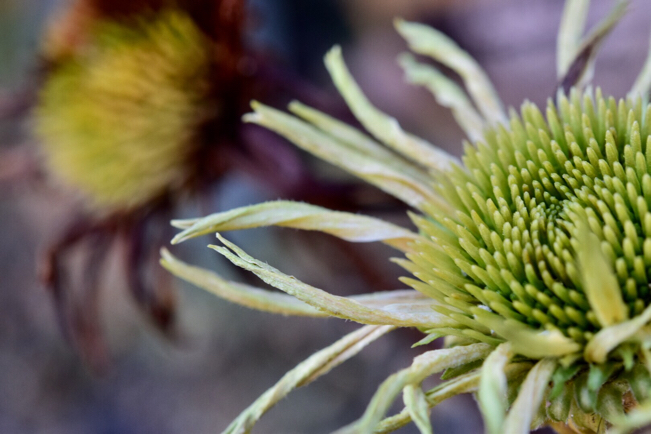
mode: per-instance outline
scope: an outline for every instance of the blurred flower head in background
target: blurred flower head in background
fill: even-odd
[[[99,282],[115,241],[121,244],[128,285],[138,304],[160,330],[170,337],[175,334],[175,298],[165,274],[155,264],[156,251],[170,237],[166,223],[177,204],[189,197],[206,203],[212,187],[229,171],[243,171],[264,182],[268,188],[283,192],[308,186],[295,153],[273,137],[261,148],[259,138],[242,129],[239,119],[252,97],[265,98],[277,80],[263,65],[269,60],[253,52],[245,41],[249,25],[246,2],[238,0],[194,0],[189,2],[72,0],[52,16],[43,38],[37,81],[12,104],[3,106],[10,118],[27,112],[38,140],[37,153],[24,146],[3,155],[1,179],[23,167],[27,173],[51,181],[72,201],[69,221],[41,258],[41,278],[53,293],[61,323],[70,340],[97,370],[106,365],[107,355],[98,316]],[[82,252],[82,267],[71,266],[77,253]],[[24,154],[40,163],[24,163]]]
[[[160,235],[151,235],[151,227],[168,217],[172,207],[181,197],[199,194],[233,164],[227,157],[229,147],[239,146],[242,141],[239,128],[233,123],[247,99],[256,94],[253,71],[241,69],[247,55],[243,41],[246,23],[244,1],[196,1],[180,3],[156,1],[116,2],[80,0],[71,3],[53,18],[43,40],[43,75],[34,110],[33,122],[45,163],[45,174],[80,198],[79,214],[47,253],[42,270],[43,279],[53,292],[64,329],[89,362],[98,366],[104,365],[106,356],[96,313],[97,295],[85,296],[82,303],[73,301],[69,287],[75,281],[67,277],[65,253],[90,237],[94,245],[87,256],[87,271],[81,283],[90,294],[95,294],[101,267],[115,234],[120,236],[127,247],[127,273],[131,289],[141,307],[149,314],[155,325],[167,334],[174,334],[174,298],[168,286],[159,279],[156,283],[146,280],[152,253],[164,242]]]
[[[361,189],[346,181],[323,182],[304,168],[304,162],[296,152],[274,136],[239,122],[252,97],[274,100],[281,89],[289,89],[316,101],[321,99],[316,90],[299,82],[292,74],[273,65],[272,56],[262,55],[248,46],[250,25],[247,2],[241,0],[135,1],[74,0],[54,15],[43,37],[38,82],[31,91],[36,95],[32,104],[18,104],[19,111],[31,108],[31,125],[38,140],[38,153],[44,163],[34,170],[75,200],[68,225],[61,230],[58,239],[49,246],[42,258],[41,277],[54,296],[61,325],[71,341],[97,370],[107,364],[106,346],[99,322],[99,287],[111,248],[120,241],[129,289],[155,326],[172,338],[175,334],[175,297],[167,276],[155,263],[156,252],[170,238],[167,222],[187,197],[207,205],[214,187],[231,172],[244,172],[278,195],[346,208],[358,206]],[[82,266],[74,268],[71,257],[81,251]]]
[[[218,98],[211,98],[211,73],[213,48],[209,40],[182,10],[163,10],[133,17],[134,23],[98,22],[92,36],[94,43],[73,56],[67,56],[58,62],[44,84],[35,113],[35,127],[47,159],[49,171],[86,195],[88,206],[94,209],[126,212],[157,200],[166,193],[181,189],[197,169],[192,164],[200,142],[200,126],[216,117]]]
[[[209,247],[286,294],[274,293],[224,280],[213,273],[187,265],[164,250],[162,262],[172,273],[224,298],[252,308],[284,314],[337,317],[367,324],[294,368],[234,420],[225,433],[249,432],[260,417],[292,390],[309,383],[352,356],[369,343],[397,327],[415,327],[427,335],[415,345],[424,345],[445,336],[445,348],[426,352],[382,383],[362,417],[338,433],[389,432],[413,421],[422,433],[432,432],[428,411],[443,400],[461,393],[476,393],[488,433],[525,433],[548,424],[563,432],[628,432],[651,423],[649,329],[651,314],[649,283],[651,216],[650,125],[651,55],[626,98],[617,100],[589,87],[599,46],[624,13],[626,2],[617,2],[611,13],[583,37],[589,2],[568,0],[559,29],[557,60],[558,93],[548,104],[544,114],[530,101],[507,113],[486,74],[473,59],[444,34],[424,25],[397,21],[396,27],[414,52],[431,57],[460,76],[465,89],[436,69],[405,54],[400,60],[409,81],[426,86],[454,116],[473,144],[466,143],[463,162],[403,130],[397,121],[373,106],[350,75],[337,46],[326,55],[326,65],[336,86],[357,119],[374,138],[300,102],[290,104],[291,115],[256,102],[245,120],[270,128],[306,150],[381,188],[419,211],[411,216],[418,233],[372,218],[295,202],[271,202],[235,209],[199,219],[173,221],[182,230],[172,242],[179,242],[215,231],[223,245]],[[394,260],[416,277],[403,279],[412,289],[348,297],[336,296],[302,282],[254,258],[224,238],[218,232],[272,225],[325,232],[352,242],[381,241],[405,253],[406,259]],[[423,380],[443,371],[443,383],[431,390],[423,390]],[[402,391],[406,409],[385,419],[392,404]]]

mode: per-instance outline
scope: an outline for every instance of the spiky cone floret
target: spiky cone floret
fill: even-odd
[[[218,234],[224,246],[210,246],[230,260],[287,294],[281,295],[223,280],[212,273],[182,263],[164,250],[162,263],[171,272],[222,297],[250,307],[285,314],[340,317],[377,327],[416,327],[427,335],[415,345],[425,345],[440,337],[446,337],[446,348],[424,352],[407,368],[389,377],[379,388],[362,418],[338,432],[389,432],[413,420],[422,433],[430,433],[429,408],[458,393],[476,393],[488,433],[525,433],[538,426],[550,425],[566,432],[627,432],[651,422],[651,344],[648,327],[651,317],[649,278],[651,260],[651,107],[642,100],[650,81],[645,67],[629,98],[620,100],[570,86],[568,95],[560,91],[543,112],[527,101],[518,112],[505,113],[489,80],[473,59],[442,34],[422,25],[398,22],[397,27],[415,52],[431,56],[460,74],[468,93],[435,69],[404,56],[401,61],[410,81],[426,85],[443,105],[449,106],[474,144],[466,143],[462,164],[426,142],[403,131],[397,122],[371,105],[347,71],[337,47],[325,59],[336,86],[370,136],[297,102],[289,106],[295,117],[257,103],[245,120],[263,125],[292,140],[295,144],[395,195],[420,211],[412,215],[418,234],[367,217],[331,211],[300,203],[274,202],[241,208],[198,219],[172,222],[183,230],[173,241],[178,242],[207,233],[273,225],[321,231],[355,242],[382,241],[405,253],[406,258],[395,260],[415,277],[402,280],[414,289],[347,298],[334,296],[293,278],[252,257]],[[565,86],[589,79],[595,57],[591,54],[623,11],[619,6],[585,38],[567,22],[585,22],[586,2],[570,1],[567,5],[559,37],[559,81]],[[263,413],[294,388],[332,368],[327,358],[318,364],[312,358],[298,366],[237,418],[225,432],[248,432]],[[360,348],[343,356],[340,342],[317,354],[340,362]],[[405,409],[397,415],[383,419],[399,392],[403,393]],[[441,371],[444,382],[432,390],[422,390],[422,380]]]
[[[164,9],[157,12],[145,13],[126,22],[99,21],[93,29],[93,41],[74,55],[60,61],[46,79],[35,112],[35,126],[50,173],[86,196],[90,209],[96,211],[117,210],[126,211],[146,203],[169,191],[179,189],[189,178],[193,169],[188,163],[195,152],[200,126],[216,114],[218,108],[210,96],[212,63],[214,55],[210,41],[184,12],[176,9]]]

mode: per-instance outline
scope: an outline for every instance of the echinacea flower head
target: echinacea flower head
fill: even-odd
[[[192,168],[190,163],[200,131],[200,126],[216,115],[218,108],[211,98],[211,76],[214,54],[212,43],[187,14],[178,9],[163,9],[134,16],[125,21],[98,20],[91,31],[92,43],[78,49],[73,56],[64,56],[54,65],[41,90],[34,123],[49,170],[57,178],[85,194],[91,208],[128,210],[146,203],[171,190],[179,189],[190,177]]]
[[[301,203],[273,202],[233,210],[199,219],[173,222],[182,230],[174,242],[209,233],[271,225],[323,231],[353,242],[382,241],[405,253],[404,258],[394,260],[414,276],[401,280],[413,289],[346,298],[334,296],[295,279],[255,259],[218,234],[224,246],[211,246],[233,263],[252,272],[287,295],[268,292],[224,280],[207,271],[188,266],[163,251],[163,264],[173,273],[228,300],[259,309],[286,314],[341,317],[368,325],[300,364],[236,419],[226,432],[248,432],[263,413],[288,392],[311,381],[360,350],[367,343],[396,327],[416,327],[425,334],[418,346],[445,336],[445,348],[425,352],[382,384],[362,417],[339,432],[389,432],[413,420],[422,433],[430,433],[429,408],[458,393],[476,393],[488,433],[522,433],[547,424],[571,432],[626,432],[651,422],[651,341],[649,334],[651,307],[651,109],[647,102],[650,80],[649,61],[627,97],[619,100],[585,87],[590,81],[596,50],[623,12],[623,2],[586,36],[582,37],[588,1],[567,1],[559,33],[558,67],[559,91],[542,110],[526,101],[519,110],[505,111],[488,78],[475,61],[446,36],[426,26],[398,21],[396,26],[414,52],[430,56],[460,75],[465,90],[434,68],[404,54],[400,60],[409,81],[429,87],[441,104],[449,107],[468,137],[462,162],[401,129],[397,122],[370,104],[352,78],[337,47],[326,55],[326,65],[338,89],[370,136],[296,101],[289,106],[293,116],[255,102],[246,120],[272,129],[301,147],[387,191],[419,211],[410,215],[419,233],[363,216],[337,212]],[[442,384],[431,390],[422,390],[422,380],[444,371]],[[402,391],[406,409],[385,419],[391,404]]]

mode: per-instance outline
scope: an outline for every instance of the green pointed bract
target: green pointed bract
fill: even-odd
[[[620,286],[608,260],[601,251],[599,239],[594,235],[590,233],[587,227],[580,225],[578,232],[577,240],[578,248],[578,257],[581,270],[582,282],[586,296],[600,324],[605,327],[621,322],[628,318],[628,309],[624,302]]]
[[[541,110],[528,101],[507,117],[487,76],[473,59],[446,36],[423,25],[397,21],[398,30],[416,53],[429,55],[461,76],[465,90],[434,68],[402,55],[401,60],[409,82],[426,86],[441,104],[451,108],[474,144],[466,143],[462,163],[403,130],[396,120],[371,105],[344,64],[340,48],[334,48],[325,59],[336,86],[371,137],[315,109],[296,102],[290,105],[291,115],[256,102],[246,120],[270,128],[305,149],[396,196],[419,211],[410,215],[418,234],[367,218],[289,202],[277,202],[242,208],[199,219],[175,222],[183,230],[176,242],[209,232],[273,225],[321,231],[355,242],[381,241],[399,248],[406,256],[393,260],[413,276],[400,279],[414,290],[368,296],[338,297],[304,283],[255,259],[218,235],[224,246],[212,246],[234,264],[252,272],[287,295],[268,297],[256,289],[216,279],[203,270],[191,277],[191,269],[166,253],[163,263],[175,273],[227,299],[258,309],[301,315],[329,315],[366,324],[419,328],[426,336],[415,345],[421,347],[445,336],[445,349],[426,352],[381,385],[361,419],[339,431],[343,433],[390,432],[413,420],[422,433],[430,433],[429,408],[458,393],[477,393],[488,433],[524,433],[543,424],[565,424],[590,433],[614,423],[622,433],[650,422],[651,311],[651,109],[636,92],[625,101],[603,96],[599,89],[561,91]],[[626,2],[617,2],[614,10],[583,38],[587,1],[574,0],[566,5],[559,43],[559,76],[565,84],[587,78],[594,64],[594,52],[621,15]],[[422,390],[422,380],[444,370],[443,383],[430,391]],[[406,409],[388,418],[385,413],[402,392]],[[643,72],[635,90],[647,91],[648,72]]]

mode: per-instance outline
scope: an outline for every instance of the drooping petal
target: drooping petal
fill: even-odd
[[[427,392],[425,398],[430,409],[445,400],[460,394],[473,392],[478,388],[480,374],[476,372],[472,372],[458,377],[448,381]],[[406,425],[412,421],[412,417],[407,408],[397,414],[381,421],[375,428],[375,433],[387,433],[392,432]]]
[[[161,265],[174,275],[193,284],[194,285],[231,302],[254,309],[278,314],[317,317],[328,317],[327,313],[319,310],[291,296],[281,293],[273,292],[237,282],[228,281],[222,278],[215,273],[201,268],[189,265],[177,259],[164,248],[161,252]]]
[[[355,355],[366,346],[394,328],[390,326],[365,326],[341,339],[332,345],[317,352],[288,372],[272,387],[263,394],[252,404],[238,416],[224,432],[224,434],[239,434],[248,433],[259,419],[271,408],[295,389],[306,385],[328,372],[332,369]]]
[[[437,303],[433,300],[426,304],[422,305],[420,309],[409,309],[405,312],[389,307],[383,309],[366,306],[352,299],[333,295],[304,283],[292,276],[287,275],[266,264],[251,257],[235,245],[217,234],[218,239],[227,247],[209,246],[226,257],[234,264],[252,272],[265,282],[330,315],[366,324],[387,325],[392,325],[404,327],[419,327],[454,326],[456,322],[437,313],[431,308]]]
[[[272,130],[288,139],[301,148],[365,180],[410,205],[420,209],[427,203],[435,203],[440,209],[448,211],[449,206],[446,202],[439,197],[430,184],[424,184],[421,179],[416,178],[410,173],[404,172],[385,162],[371,157],[348,146],[329,134],[311,125],[292,116],[254,101],[252,106],[256,112],[244,115],[244,121],[258,124]]]
[[[359,434],[372,433],[380,420],[384,416],[396,397],[404,387],[410,384],[419,384],[426,378],[445,369],[468,363],[472,361],[484,358],[492,351],[493,346],[481,343],[447,349],[435,350],[427,352],[415,358],[411,366],[392,375],[382,383],[368,406],[366,411],[360,420],[338,431],[337,434]]]
[[[325,58],[326,66],[337,88],[346,101],[348,105],[362,125],[375,137],[404,156],[417,163],[436,170],[443,171],[448,170],[451,164],[459,163],[456,158],[424,140],[403,131],[396,119],[382,112],[371,104],[352,77],[346,66],[339,46],[335,46],[327,54]]]
[[[225,300],[250,308],[263,311],[287,315],[318,317],[327,317],[331,316],[328,312],[320,310],[290,295],[270,291],[241,283],[225,280],[213,272],[202,268],[189,265],[173,256],[164,248],[161,252],[161,265],[176,276]],[[352,296],[348,299],[371,308],[401,314],[410,314],[431,313],[432,299],[412,290],[393,290]]]
[[[405,251],[409,250],[407,244],[417,239],[418,235],[403,228],[372,217],[336,211],[304,203],[287,201],[273,201],[234,209],[210,215],[197,220],[193,219],[186,223],[182,221],[176,221],[175,225],[186,228],[174,237],[172,243],[177,244],[186,240],[210,233],[270,226],[279,226],[324,232],[351,242],[371,242],[382,241],[400,250]]]
[[[586,346],[584,353],[584,357],[588,362],[597,363],[603,363],[606,359],[609,352],[626,340],[631,337],[651,320],[651,305],[645,309],[643,313],[627,321],[601,329]]]
[[[590,3],[590,0],[566,0],[560,24],[557,41],[557,78],[560,80],[565,76],[574,59],[578,53],[585,26]]]
[[[546,358],[539,361],[530,371],[521,387],[517,397],[504,423],[503,434],[528,434],[534,417],[542,403],[544,394],[557,363],[555,359],[551,358]]]
[[[450,108],[455,119],[471,141],[475,142],[483,138],[483,133],[485,126],[484,120],[474,107],[464,91],[452,80],[447,77],[432,66],[423,64],[416,61],[412,55],[405,53],[399,57],[399,62],[405,72],[407,81],[411,83],[424,86],[435,96],[436,100],[441,106]]]
[[[434,407],[445,400],[460,394],[474,392],[478,390],[480,379],[480,372],[474,371],[459,376],[437,386],[426,393],[426,398],[429,408]],[[376,426],[375,433],[387,433],[392,432],[402,427],[411,422],[411,418],[406,408],[399,413],[383,420]],[[506,374],[509,379],[520,375],[525,371],[529,370],[533,365],[529,362],[521,362],[508,364],[505,369]]]
[[[433,434],[431,423],[429,419],[429,409],[425,394],[419,385],[410,384],[405,387],[403,391],[403,397],[406,408],[410,416],[422,434]]]
[[[427,55],[450,68],[460,75],[469,93],[482,114],[491,123],[506,122],[507,117],[503,109],[502,104],[489,78],[476,61],[453,41],[442,33],[426,25],[397,20],[395,24],[398,31],[407,41],[411,49],[417,53]]]
[[[367,156],[371,159],[383,162],[384,163],[400,172],[405,173],[420,181],[425,185],[432,185],[432,180],[425,168],[419,166],[411,162],[384,146],[380,144],[356,128],[350,126],[320,111],[310,107],[297,101],[292,101],[288,107],[289,111],[338,140],[343,145],[345,145]]]
[[[502,426],[508,405],[507,398],[507,377],[505,372],[505,368],[510,361],[514,354],[511,349],[511,345],[507,342],[500,345],[488,356],[481,369],[481,380],[478,395],[478,399],[480,407],[486,427],[486,432],[490,434],[501,434]]]
[[[560,77],[560,84],[559,88],[567,93],[573,87],[581,88],[591,81],[594,71],[594,67],[597,53],[601,45],[605,39],[624,14],[629,1],[623,0],[618,0],[609,15],[597,24],[590,33],[590,34],[583,39],[581,46],[577,49],[574,57],[571,61],[564,76]]]

